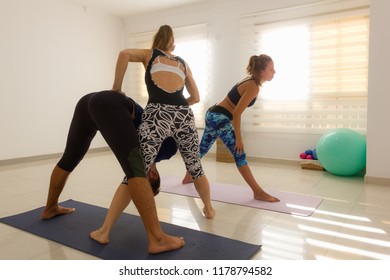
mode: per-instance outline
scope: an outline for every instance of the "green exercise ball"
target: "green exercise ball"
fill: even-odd
[[[366,167],[366,137],[351,129],[340,128],[332,130],[324,134],[318,141],[316,150],[318,159],[322,166],[329,172],[336,175],[347,176],[355,175],[361,171]]]

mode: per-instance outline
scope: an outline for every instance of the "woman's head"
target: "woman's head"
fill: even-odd
[[[148,179],[153,191],[154,196],[156,196],[160,191],[160,186],[161,182],[158,170],[157,171],[156,163],[153,163],[150,168],[150,169],[147,174]]]
[[[168,25],[162,25],[154,36],[153,40],[152,49],[159,49],[163,51],[173,51],[175,46],[174,43],[174,36],[172,28]]]
[[[150,185],[151,185],[154,196],[158,195],[160,191],[160,187],[161,183],[160,176],[156,177],[158,178],[148,178]]]
[[[267,55],[263,54],[262,54],[258,56],[254,55],[250,57],[248,65],[246,69],[248,74],[249,75],[253,77],[258,85],[261,85],[263,82],[272,80],[273,76],[275,73],[273,61],[271,57]]]

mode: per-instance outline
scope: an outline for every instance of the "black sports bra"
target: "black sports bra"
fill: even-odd
[[[232,89],[228,92],[227,96],[231,102],[235,105],[237,105],[239,102],[241,98],[241,94],[240,96],[238,89],[238,86],[248,81],[252,80],[254,79],[249,79],[239,83],[238,83],[232,87]],[[249,107],[253,106],[256,101],[257,97],[255,97],[248,105],[247,107]]]

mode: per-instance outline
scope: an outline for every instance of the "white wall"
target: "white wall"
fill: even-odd
[[[0,146],[0,160],[11,159],[56,153],[61,153],[64,148],[67,134],[74,107],[79,98],[86,93],[111,88],[117,55],[124,45],[124,26],[122,20],[61,0],[36,0],[32,1],[14,0],[0,1],[0,32],[1,36],[0,53],[0,115],[0,127],[1,131]],[[106,146],[99,134],[92,146],[97,147]]]
[[[74,105],[82,94],[111,87],[115,64],[118,51],[125,46],[128,34],[155,30],[162,24],[169,24],[173,26],[182,26],[204,22],[209,22],[211,44],[211,80],[215,81],[211,86],[210,104],[219,101],[233,84],[244,75],[239,59],[239,19],[241,15],[292,6],[319,2],[315,0],[275,0],[271,1],[249,0],[220,0],[208,1],[185,8],[172,9],[125,19],[124,26],[121,20],[113,17],[60,0],[36,0],[32,1],[10,0],[1,2],[0,17],[0,34],[2,35],[0,47],[0,74],[2,78],[0,85],[0,160],[9,159],[62,152]],[[388,110],[390,85],[387,76],[389,63],[390,34],[385,32],[383,28],[390,25],[390,19],[387,14],[390,9],[390,2],[382,0],[371,0],[371,9],[368,121],[367,144],[367,171],[366,178],[380,178],[390,183],[390,132],[385,126],[390,120],[390,111]],[[244,132],[248,156],[282,159],[296,160],[299,152],[314,146],[321,135],[254,133]],[[94,143],[93,147],[106,146],[99,137]]]
[[[390,131],[389,127],[390,119],[390,85],[389,81],[390,49],[390,33],[384,30],[384,26],[390,26],[390,19],[389,15],[390,7],[390,1],[378,0],[372,0],[370,10],[371,17],[370,24],[369,87],[368,114],[367,149],[367,165],[366,178],[368,182],[372,180],[374,183],[376,178],[386,178],[390,185]]]

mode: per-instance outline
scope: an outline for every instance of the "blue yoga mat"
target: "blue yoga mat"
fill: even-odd
[[[66,207],[75,207],[77,211],[71,214],[58,216],[49,220],[40,220],[40,214],[43,207],[12,216],[1,218],[0,222],[84,252],[103,259],[112,260],[226,260],[242,260],[249,259],[260,249],[262,245],[255,245],[215,235],[166,223],[161,223],[163,229],[168,234],[185,237],[186,246],[179,250],[154,255],[148,254],[146,234],[140,217],[126,213],[122,214],[112,231],[109,244],[103,245],[89,238],[89,233],[101,226],[107,212],[106,208],[92,205],[72,200],[68,200],[60,204]]]

